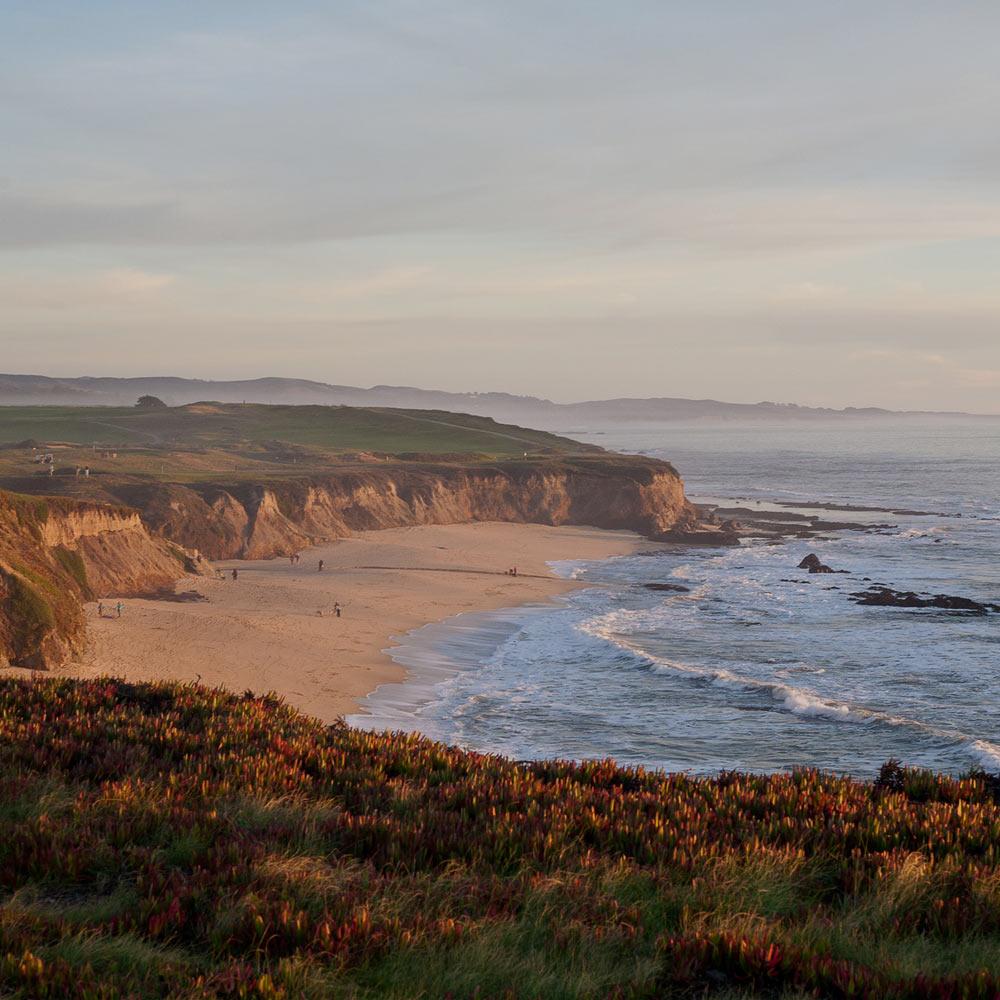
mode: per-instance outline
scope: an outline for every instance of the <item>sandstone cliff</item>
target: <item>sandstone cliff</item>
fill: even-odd
[[[114,495],[141,510],[144,522],[165,537],[212,558],[267,558],[350,535],[353,531],[413,525],[497,521],[630,529],[654,539],[707,540],[699,532],[698,512],[686,500],[681,479],[669,464],[650,459],[605,455],[551,461],[469,465],[399,463],[357,468],[308,478],[260,483],[188,486],[160,484],[119,487]],[[717,532],[711,539],[725,541]]]
[[[80,602],[92,596],[145,593],[167,586],[186,572],[202,572],[203,558],[270,558],[364,530],[414,525],[497,521],[628,529],[657,540],[720,543],[733,541],[726,532],[704,524],[685,497],[682,481],[670,464],[647,458],[606,454],[537,461],[470,464],[401,461],[341,467],[327,474],[253,482],[184,485],[159,482],[90,482],[102,500],[127,506],[51,497],[25,497],[0,491],[0,663],[42,667],[79,652],[85,639]]]
[[[135,510],[59,498],[21,496],[0,491],[0,664],[43,668],[81,652],[85,639],[81,601],[104,594],[127,595],[154,591],[172,583],[186,572],[200,572],[200,560],[174,544],[151,534]]]

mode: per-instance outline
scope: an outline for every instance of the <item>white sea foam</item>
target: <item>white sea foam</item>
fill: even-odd
[[[857,725],[880,725],[907,730],[956,746],[969,758],[990,770],[1000,770],[1000,746],[955,730],[864,706],[825,698],[807,689],[780,682],[742,675],[724,668],[699,666],[652,654],[633,643],[612,626],[623,627],[627,613],[618,612],[580,626],[586,633],[611,643],[654,671],[667,671],[719,686],[730,686],[746,691],[758,691],[770,694],[777,709],[801,717]],[[824,668],[810,668],[816,672],[825,673]]]
[[[679,548],[602,564],[571,561],[554,565],[559,575],[602,582],[600,589],[574,591],[564,612],[516,618],[500,627],[470,615],[472,630],[494,628],[494,638],[481,641],[459,628],[406,637],[392,656],[417,665],[410,677],[421,682],[452,675],[423,687],[424,706],[394,696],[395,719],[412,710],[412,727],[473,747],[521,755],[614,756],[630,762],[711,771],[724,767],[764,770],[807,764],[871,777],[887,757],[959,773],[973,763],[1000,771],[1000,721],[992,706],[989,680],[999,637],[995,618],[961,619],[855,607],[847,597],[869,580],[902,589],[943,591],[997,601],[994,569],[1000,550],[994,526],[972,513],[995,512],[1000,478],[989,464],[954,461],[955,439],[938,449],[937,465],[927,466],[923,435],[907,444],[896,469],[897,431],[867,458],[848,454],[856,446],[870,450],[868,437],[830,440],[825,456],[815,430],[791,433],[778,456],[773,439],[747,435],[738,446],[701,430],[682,458],[694,494],[707,494],[727,506],[721,475],[744,504],[753,484],[766,496],[965,513],[964,519],[891,516],[897,527],[884,533],[845,532],[775,545],[762,541],[727,550]],[[795,566],[810,551],[852,576],[810,578]],[[813,510],[808,512],[826,520],[890,521],[889,514]],[[686,593],[652,593],[640,584],[671,579],[690,588]],[[941,498],[918,497],[911,491],[932,480]],[[715,458],[700,452],[702,438],[718,445]]]
[[[848,705],[828,702],[807,691],[789,686],[775,685],[772,690],[775,699],[781,702],[782,706],[791,713],[807,717],[813,717],[848,722],[870,722],[873,718],[872,713],[864,713],[854,710]]]
[[[810,691],[783,683],[745,676],[724,668],[699,666],[653,655],[628,640],[601,622],[588,622],[581,627],[583,631],[631,653],[638,660],[654,670],[667,670],[681,673],[718,685],[736,686],[744,690],[755,690],[770,693],[778,704],[787,711],[797,715],[826,718],[836,721],[853,722],[869,722],[877,714],[870,711],[826,700]]]
[[[897,537],[903,539],[912,539],[939,536],[944,535],[945,531],[939,527],[932,527],[930,528],[912,528],[904,530],[898,533]]]
[[[971,742],[971,754],[985,769],[993,771],[1000,770],[1000,746],[985,740],[977,739]]]

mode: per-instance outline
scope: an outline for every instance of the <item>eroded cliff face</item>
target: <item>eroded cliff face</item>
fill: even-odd
[[[559,525],[581,525],[632,530],[654,539],[685,538],[698,529],[698,514],[685,498],[682,481],[670,465],[650,459],[603,456],[541,463],[531,462],[476,466],[397,464],[353,470],[300,480],[229,486],[152,485],[129,489],[122,498],[141,509],[144,521],[163,536],[212,558],[267,558],[295,551],[308,545],[348,536],[355,531],[413,525],[494,521]]]
[[[694,507],[686,500],[681,479],[669,464],[646,458],[606,454],[487,465],[415,462],[357,465],[317,476],[257,483],[179,485],[155,482],[103,483],[101,497],[128,505],[120,507],[102,503],[0,493],[0,662],[43,667],[80,651],[84,638],[80,601],[95,596],[147,593],[171,584],[186,572],[206,572],[205,558],[271,558],[365,530],[415,525],[493,521],[629,529],[656,540],[726,542],[725,532],[704,528]]]
[[[171,584],[187,572],[202,572],[203,563],[195,555],[166,540],[150,533],[137,511],[59,498],[25,497],[0,491],[0,664],[44,668],[81,652],[85,639],[82,601],[106,594],[121,596],[151,592]]]

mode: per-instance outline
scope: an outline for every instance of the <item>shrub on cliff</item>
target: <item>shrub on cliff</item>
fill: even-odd
[[[79,552],[67,549],[61,545],[53,549],[53,554],[60,566],[64,569],[80,588],[81,596],[88,599],[92,596],[87,577],[86,567],[82,557]]]
[[[921,796],[808,771],[770,776],[728,774],[712,779],[620,768],[609,762],[520,764],[401,735],[372,734],[309,720],[269,697],[239,696],[193,686],[0,679],[0,994],[13,997],[309,998],[823,996],[870,998],[994,997],[1000,986],[1000,807],[980,777],[920,779]]]
[[[40,648],[47,636],[56,627],[56,616],[51,606],[37,587],[18,574],[0,572],[0,603],[10,624],[10,637],[9,644],[13,655],[10,659],[15,663],[25,657],[29,657]]]
[[[42,541],[44,528],[53,511],[66,501],[21,496],[0,491],[0,661],[42,669],[52,660],[79,649],[83,639],[83,620],[79,599],[87,593],[86,574],[78,555],[63,549],[47,549]]]

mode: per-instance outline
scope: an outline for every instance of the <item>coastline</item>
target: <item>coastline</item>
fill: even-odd
[[[438,739],[431,720],[424,713],[440,703],[447,685],[467,672],[488,664],[493,655],[535,614],[550,614],[559,608],[565,593],[556,593],[543,602],[525,603],[489,610],[468,611],[426,624],[397,637],[395,643],[383,652],[406,672],[400,681],[385,681],[359,701],[358,709],[344,720],[356,728],[382,731],[419,732]]]
[[[363,701],[382,685],[403,683],[410,673],[387,652],[412,631],[468,613],[541,605],[584,584],[556,576],[548,563],[570,560],[597,560],[658,548],[655,544],[633,533],[592,528],[482,522],[456,525],[432,525],[372,531],[303,551],[298,565],[283,559],[217,562],[228,579],[184,578],[172,595],[157,599],[127,599],[122,618],[97,618],[96,603],[87,605],[89,646],[82,659],[53,672],[76,677],[111,675],[134,681],[194,681],[235,691],[277,692],[296,708],[327,722],[363,712]],[[332,614],[335,601],[344,607],[341,619]],[[518,567],[517,578],[504,574],[509,565]],[[117,601],[115,595],[103,595],[105,603]]]

